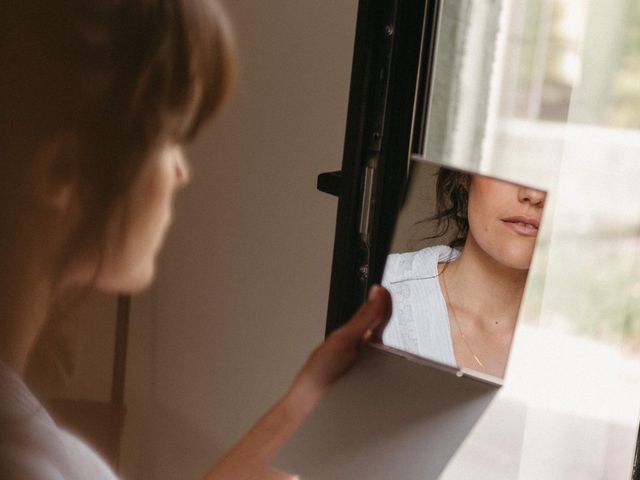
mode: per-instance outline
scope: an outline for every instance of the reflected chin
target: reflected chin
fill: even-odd
[[[532,257],[532,252],[528,252],[524,253],[520,252],[512,252],[504,256],[499,262],[509,268],[526,271],[530,268],[531,261]]]

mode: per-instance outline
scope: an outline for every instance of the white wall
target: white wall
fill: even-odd
[[[157,283],[149,294],[135,300],[130,345],[127,400],[129,412],[122,464],[126,478],[178,479],[197,478],[282,393],[312,347],[323,338],[328,293],[337,200],[315,190],[316,175],[321,172],[339,169],[341,164],[357,7],[356,0],[310,1],[246,0],[225,2],[236,27],[240,53],[240,72],[236,90],[223,115],[204,131],[190,150],[194,174],[192,183],[179,197],[174,225],[161,258]]]

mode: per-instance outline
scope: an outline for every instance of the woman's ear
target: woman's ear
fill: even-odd
[[[77,192],[78,169],[79,163],[79,146],[76,135],[71,132],[63,132],[50,137],[40,144],[36,150],[32,164],[33,172],[31,170],[33,190],[33,197],[39,206],[47,210],[60,214],[67,214],[73,206],[73,200]]]

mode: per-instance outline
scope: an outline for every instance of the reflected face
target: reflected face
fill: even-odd
[[[525,270],[529,268],[542,215],[546,194],[538,190],[476,175],[472,179],[469,190],[468,212],[469,230],[468,236],[489,256],[505,267]]]
[[[168,145],[147,161],[133,185],[124,205],[116,212],[116,216],[109,229],[106,248],[100,272],[96,282],[96,287],[107,291],[130,292],[137,291],[148,286],[154,277],[156,259],[171,220],[174,192],[188,182],[189,173],[184,152],[180,146]]]

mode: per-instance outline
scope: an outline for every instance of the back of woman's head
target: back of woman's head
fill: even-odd
[[[111,211],[129,187],[145,161],[155,149],[168,142],[183,143],[191,138],[219,105],[230,85],[232,73],[232,42],[227,22],[215,1],[197,0],[21,0],[17,2],[3,1],[0,19],[0,63],[3,67],[0,83],[0,190],[4,208],[22,208],[22,195],[31,180],[30,163],[43,143],[60,136],[74,139],[73,150],[81,215],[75,240],[77,245],[99,242]]]

